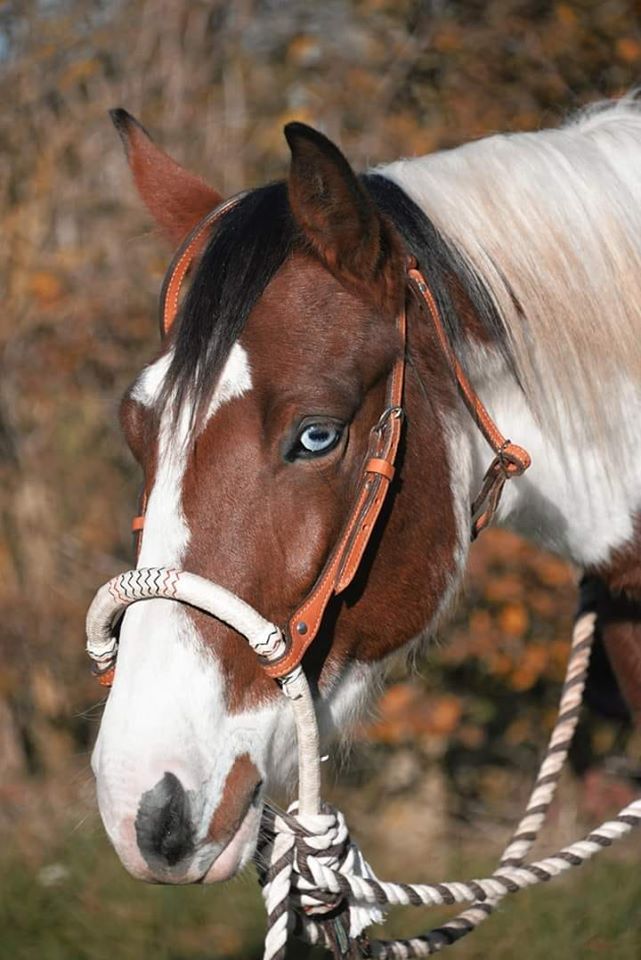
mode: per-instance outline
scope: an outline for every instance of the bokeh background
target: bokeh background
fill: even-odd
[[[451,146],[499,130],[522,130],[557,123],[585,102],[622,93],[641,79],[641,13],[632,0],[322,0],[25,0],[0,3],[0,348],[0,958],[8,960],[194,960],[259,957],[264,916],[251,875],[217,890],[147,888],[128,879],[105,840],[95,809],[88,757],[101,712],[101,692],[90,678],[83,652],[83,615],[95,587],[131,563],[128,526],[139,477],[116,428],[116,404],[123,389],[156,349],[156,298],[169,253],[135,197],[107,108],[122,105],[139,117],[166,149],[225,193],[285,175],[287,159],[281,126],[294,118],[317,124],[339,142],[357,167]],[[396,666],[376,711],[355,732],[353,750],[328,770],[327,792],[341,804],[376,868],[394,879],[440,879],[484,872],[514,823],[554,718],[575,600],[576,572],[509,535],[492,531],[474,546],[466,592],[441,640],[417,663]],[[452,949],[461,958],[510,958],[641,957],[639,840],[554,887],[519,895],[477,934]],[[630,730],[615,696],[600,684],[582,722],[572,761],[541,850],[573,837],[632,798],[639,785],[639,736]],[[423,930],[444,915],[412,913],[390,919],[393,933]]]

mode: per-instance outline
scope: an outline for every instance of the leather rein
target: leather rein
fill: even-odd
[[[283,632],[286,643],[285,653],[275,662],[261,661],[266,673],[273,678],[282,678],[297,666],[318,634],[326,608],[332,597],[343,592],[355,577],[394,479],[396,461],[405,418],[403,402],[407,352],[407,317],[405,303],[395,320],[402,347],[387,382],[385,406],[377,422],[372,428],[359,486],[338,539],[312,589],[290,618]],[[490,523],[497,509],[505,481],[520,475],[530,466],[531,459],[526,451],[503,436],[470,383],[450,344],[436,301],[414,257],[408,257],[406,270],[408,283],[427,310],[444,356],[454,375],[463,400],[475,423],[494,452],[494,457],[484,477],[481,489],[471,507],[471,533],[472,541]],[[163,339],[169,334],[178,313],[180,292],[187,273],[207,242],[216,223],[246,195],[241,193],[217,206],[188,235],[175,254],[165,277],[160,298],[160,328]],[[132,529],[138,537],[138,549],[144,525],[146,498],[143,493],[140,514],[132,521]],[[99,679],[108,686],[111,679],[109,671]]]

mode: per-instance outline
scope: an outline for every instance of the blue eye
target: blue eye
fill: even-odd
[[[294,452],[300,456],[312,456],[325,454],[334,448],[340,437],[342,431],[338,424],[327,422],[309,423],[299,435],[297,442],[297,448]]]

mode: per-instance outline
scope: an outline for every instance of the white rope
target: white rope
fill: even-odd
[[[571,868],[579,866],[641,824],[641,799],[634,801],[587,836],[545,858],[529,863],[524,861],[538,835],[555,792],[579,716],[594,632],[595,615],[587,612],[578,619],[573,632],[572,646],[557,720],[525,812],[503,854],[496,872],[490,877],[472,880],[421,884],[389,883],[377,878],[348,834],[342,814],[327,807],[320,818],[304,818],[293,804],[286,817],[266,813],[265,833],[286,834],[295,841],[287,850],[290,862],[288,903],[298,914],[300,930],[309,942],[329,944],[326,922],[311,911],[332,901],[337,905],[343,898],[348,904],[350,937],[362,931],[361,921],[376,922],[372,914],[369,919],[362,911],[381,910],[392,905],[438,906],[470,902],[472,906],[440,927],[420,937],[405,940],[372,942],[367,947],[367,954],[385,960],[428,956],[461,938],[482,923],[506,895],[561,875]],[[275,893],[269,865],[261,873],[269,918],[281,909],[277,897],[286,895],[282,883]],[[276,950],[268,938],[263,960],[283,960],[285,944],[280,941]]]
[[[228,624],[246,638],[257,655],[267,660],[277,660],[285,651],[286,647],[281,631],[272,623],[264,618],[252,607],[232,592],[213,582],[194,574],[169,568],[138,568],[126,572],[112,579],[98,590],[87,613],[86,627],[88,655],[103,668],[114,663],[117,655],[117,640],[114,634],[114,623],[121,612],[133,603],[155,598],[175,600],[201,609]]]
[[[524,814],[500,858],[499,866],[521,864],[531,849],[542,826],[555,793],[579,717],[591,652],[596,615],[589,612],[580,616],[575,623],[565,679],[561,694],[557,720],[551,736]],[[429,956],[470,933],[489,917],[502,898],[479,902],[424,936],[409,941],[412,956]],[[407,953],[399,949],[402,941],[377,944],[377,956],[388,958],[406,957]]]
[[[318,730],[313,700],[302,667],[298,667],[280,681],[283,692],[292,704],[298,737],[299,799],[285,814],[266,805],[256,860],[269,920],[263,960],[284,960],[288,936],[294,926],[309,942],[327,945],[337,957],[375,956],[379,960],[393,960],[429,956],[475,929],[506,895],[559,876],[571,868],[579,866],[641,824],[641,799],[636,800],[582,839],[536,862],[525,862],[550,807],[577,723],[586,679],[595,625],[595,613],[585,613],[577,620],[556,723],[527,807],[492,876],[475,880],[420,884],[390,883],[378,879],[356,845],[351,840],[342,814],[320,803],[320,771]],[[118,652],[112,624],[132,602],[161,597],[193,605],[222,620],[247,638],[253,650],[268,663],[280,659],[287,647],[281,631],[240,598],[219,585],[191,573],[163,568],[140,568],[116,577],[98,591],[87,615],[87,652],[103,670],[114,664]],[[394,905],[441,905],[471,903],[471,907],[426,935],[403,940],[373,942],[360,950],[362,930],[373,923],[382,921],[385,908]]]

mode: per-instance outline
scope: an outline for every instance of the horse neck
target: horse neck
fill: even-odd
[[[550,404],[550,422],[546,425],[535,415],[527,398],[505,365],[484,348],[471,351],[470,367],[474,386],[504,435],[527,449],[532,458],[532,465],[525,475],[506,484],[495,522],[509,528],[583,568],[592,568],[607,564],[612,558],[612,554],[633,541],[641,504],[641,462],[635,451],[641,442],[641,390],[622,380],[602,389],[598,401],[603,422],[599,426],[591,425],[587,411],[568,411],[561,402]],[[493,454],[470,417],[458,412],[459,439],[467,446],[471,463],[469,488],[458,491],[471,502],[478,490]]]

